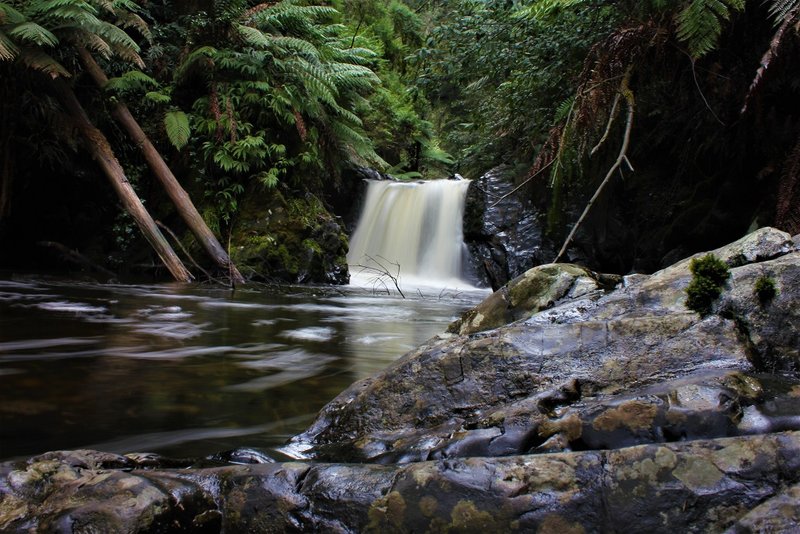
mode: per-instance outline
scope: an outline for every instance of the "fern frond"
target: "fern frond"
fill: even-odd
[[[145,93],[144,98],[148,100],[157,104],[162,104],[171,102],[171,97],[168,95],[161,92],[155,91],[152,91]]]
[[[792,12],[800,7],[800,0],[772,0],[769,10],[770,15],[772,16],[776,23],[781,23]]]
[[[117,13],[117,25],[123,28],[130,28],[137,31],[148,41],[152,41],[152,34],[147,23],[138,14],[127,11]]]
[[[146,87],[157,87],[158,83],[155,79],[138,70],[131,70],[118,77],[111,78],[104,88],[111,91],[120,92],[140,90]]]
[[[190,137],[191,133],[188,116],[183,111],[170,111],[165,114],[164,119],[164,124],[168,139],[175,148],[179,150],[186,146]]]
[[[526,6],[516,11],[513,16],[516,18],[542,21],[551,17],[561,10],[570,8],[585,3],[589,3],[585,0],[539,0],[528,6]]]
[[[691,0],[687,6],[677,14],[676,20],[678,25],[677,32],[678,39],[686,43],[690,53],[695,58],[701,57],[715,48],[722,30],[722,21],[727,21],[730,17],[731,11],[742,11],[746,0]]]
[[[58,43],[58,38],[52,32],[33,22],[25,22],[17,25],[8,31],[9,35],[27,43],[32,45],[53,47]]]
[[[217,49],[211,46],[202,46],[192,51],[181,64],[176,71],[174,77],[175,80],[179,81],[186,78],[189,73],[197,66],[202,65],[208,66],[213,64],[214,60],[218,53]],[[203,72],[208,75],[208,71],[204,68]]]
[[[305,55],[309,58],[318,58],[320,53],[316,46],[307,40],[295,37],[287,36],[272,36],[270,39],[270,44],[281,48],[285,50],[289,50],[299,52]]]
[[[9,61],[14,59],[17,55],[19,50],[15,44],[0,30],[0,61]]]
[[[59,63],[50,56],[37,48],[31,49],[22,49],[18,57],[21,62],[29,68],[48,74],[51,78],[66,77],[70,77],[70,73]]]
[[[9,4],[5,2],[0,2],[0,24],[19,24],[24,22],[27,20],[24,15]]]
[[[101,56],[105,58],[110,58],[112,54],[112,49],[110,45],[96,33],[84,30],[76,27],[62,33],[65,39],[99,54]]]
[[[239,35],[246,44],[258,48],[266,48],[270,46],[270,41],[268,37],[258,29],[241,24],[236,24],[235,27]]]

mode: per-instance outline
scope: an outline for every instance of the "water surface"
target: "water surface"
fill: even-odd
[[[448,323],[487,294],[446,289],[405,295],[377,295],[369,288],[305,288],[228,290],[178,285],[105,285],[37,279],[0,279],[0,461],[60,449],[94,448],[111,452],[154,452],[177,457],[199,457],[238,447],[260,448],[271,454],[291,436],[305,429],[320,408],[353,382],[382,369],[398,357],[446,328]]]

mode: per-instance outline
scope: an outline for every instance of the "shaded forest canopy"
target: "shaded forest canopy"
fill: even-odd
[[[771,224],[793,233],[800,232],[800,109],[800,75],[791,66],[800,51],[800,1],[690,0],[681,1],[519,0],[260,2],[243,0],[4,0],[0,10],[0,269],[49,265],[62,256],[40,243],[57,242],[116,272],[153,263],[153,253],[101,175],[84,128],[64,105],[64,90],[75,95],[154,219],[177,234],[181,245],[202,266],[183,259],[197,278],[211,267],[138,151],[141,145],[113,119],[118,105],[124,103],[190,196],[208,227],[238,263],[268,256],[244,275],[295,280],[342,281],[342,276],[326,277],[347,247],[337,235],[365,166],[405,179],[445,177],[456,171],[471,178],[502,164],[522,188],[518,194],[540,212],[552,257],[570,235],[563,257],[609,272],[652,271],[699,249],[712,248],[744,233],[749,227]],[[309,268],[296,259],[321,249],[329,241],[337,261],[320,259]],[[89,75],[85,53],[98,62],[110,81],[101,88]]]

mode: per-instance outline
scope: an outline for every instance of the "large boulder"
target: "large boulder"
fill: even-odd
[[[663,404],[681,380],[703,390],[711,388],[745,408],[759,405],[759,395],[723,391],[733,380],[758,387],[765,378],[757,374],[792,369],[799,363],[800,256],[789,234],[765,228],[713,253],[733,266],[731,277],[714,314],[704,318],[685,307],[690,258],[650,276],[627,277],[615,291],[582,290],[550,307],[503,327],[466,336],[440,336],[397,361],[384,372],[355,384],[325,407],[313,425],[286,448],[289,453],[330,461],[416,461],[439,457],[527,453],[542,445],[544,452],[582,446],[581,436],[551,441],[553,425],[564,415],[589,425],[588,414],[627,399],[639,399],[639,409],[620,415],[629,418],[640,409],[660,413],[649,389],[661,383]],[[549,283],[531,284],[523,299],[535,307],[574,286],[574,282],[587,274],[578,267],[568,271],[562,265],[538,270]],[[505,310],[506,297],[494,294],[468,314],[461,326],[480,331],[479,309]],[[753,293],[757,277],[767,275],[774,281],[779,293],[766,305]],[[691,431],[692,436],[711,438],[745,432],[736,422],[729,428],[707,424],[705,432]],[[655,441],[679,440],[684,431],[667,430],[655,419],[646,424]],[[607,436],[591,438],[612,445],[626,443]],[[495,324],[510,317],[502,313],[488,314]],[[685,416],[704,418],[701,406]],[[767,394],[781,397],[781,390]]]

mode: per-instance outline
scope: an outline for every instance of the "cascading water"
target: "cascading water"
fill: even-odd
[[[383,270],[398,279],[402,287],[421,286],[464,288],[473,285],[464,279],[463,256],[467,253],[463,240],[462,223],[468,180],[437,180],[424,182],[407,183],[388,181],[369,181],[364,207],[355,231],[351,237],[348,259],[352,276],[351,284],[372,285]]]

